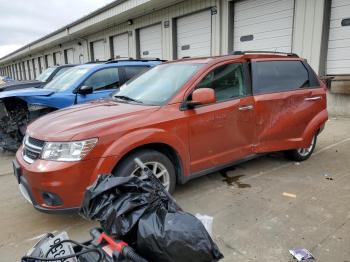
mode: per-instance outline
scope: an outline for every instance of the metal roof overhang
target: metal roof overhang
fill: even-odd
[[[23,58],[34,52],[40,52],[58,45],[99,31],[107,28],[147,14],[153,11],[161,9],[184,0],[117,0],[71,23],[19,49],[1,58],[0,59],[0,64],[4,64],[8,62]]]

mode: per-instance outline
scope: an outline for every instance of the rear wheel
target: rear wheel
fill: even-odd
[[[131,154],[121,161],[117,168],[112,173],[117,176],[128,176],[133,175],[138,177],[141,179],[145,179],[145,177],[142,177],[140,168],[136,164],[134,161],[135,158],[139,158],[146,166],[152,170],[155,175],[161,182],[168,192],[173,193],[175,189],[176,181],[175,169],[173,164],[166,155],[154,150],[148,150],[144,149],[144,150],[137,151]]]
[[[309,147],[305,148],[300,148],[292,150],[286,151],[285,153],[287,158],[288,158],[295,161],[303,161],[309,159],[312,154],[315,148],[317,140],[317,135],[314,135],[311,141],[311,143]]]

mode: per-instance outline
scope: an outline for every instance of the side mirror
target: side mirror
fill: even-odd
[[[93,93],[93,88],[90,86],[81,86],[78,91],[79,94],[85,95]]]
[[[187,104],[186,102],[187,108],[192,108],[198,105],[205,105],[213,103],[217,102],[216,101],[215,93],[213,89],[211,88],[198,88],[200,89],[196,89],[192,94],[192,100],[187,102]]]

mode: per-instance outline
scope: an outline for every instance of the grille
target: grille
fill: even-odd
[[[24,142],[23,155],[24,160],[29,163],[33,163],[35,160],[39,159],[45,142],[41,140],[36,139],[31,137],[27,137]]]
[[[24,151],[24,155],[25,155],[29,158],[33,160],[35,160],[39,158],[40,154],[31,150],[27,148],[25,148]]]
[[[41,140],[30,137],[28,137],[28,143],[35,146],[39,147],[43,147],[45,142]]]

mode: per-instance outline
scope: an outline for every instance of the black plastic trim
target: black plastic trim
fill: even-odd
[[[191,180],[208,174],[213,173],[226,168],[245,162],[255,159],[264,155],[266,154],[253,154],[251,155],[250,155],[241,159],[230,162],[226,164],[221,165],[207,169],[194,173],[189,176],[182,176],[181,180],[180,181],[179,180],[180,184],[184,184]]]

